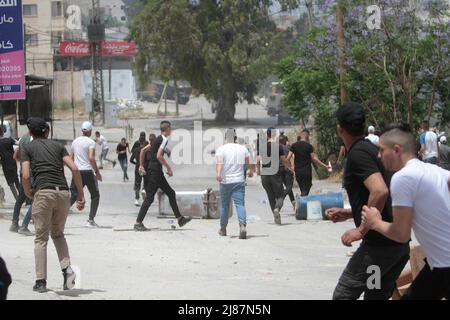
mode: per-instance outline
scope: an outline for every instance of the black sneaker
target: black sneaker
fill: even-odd
[[[219,231],[219,235],[222,236],[227,236],[227,233],[226,228],[221,228]]]
[[[149,231],[149,229],[145,227],[143,223],[138,223],[134,225],[134,230],[138,232]]]
[[[184,217],[182,216],[179,220],[178,218],[178,223],[179,227],[183,227],[184,226],[192,220],[192,218],[190,217]]]
[[[35,285],[33,287],[33,291],[41,293],[44,293],[48,291],[46,287],[46,280],[36,280]]]
[[[247,235],[246,226],[241,224],[240,226],[240,230],[239,239],[247,239]]]
[[[112,165],[114,169],[114,167],[115,167],[117,162],[115,161],[114,160]]]
[[[75,284],[76,275],[75,273],[70,266],[63,270],[63,290],[70,290],[74,288]]]
[[[19,226],[18,221],[13,221],[9,229],[9,231],[17,233],[20,227]]]

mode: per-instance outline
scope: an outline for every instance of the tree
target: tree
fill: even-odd
[[[282,34],[276,30],[275,24],[270,20],[269,9],[273,2],[269,0],[242,0],[204,1],[191,2],[183,0],[146,0],[143,12],[134,18],[132,24],[132,38],[137,42],[139,49],[136,66],[142,80],[148,80],[151,75],[157,75],[163,78],[188,80],[198,93],[203,93],[208,99],[217,101],[216,121],[234,121],[235,107],[239,99],[254,103],[254,95],[257,91],[259,81],[263,79],[272,71],[274,62],[280,59],[285,44]],[[293,6],[295,1],[279,1],[287,7]]]
[[[413,129],[422,119],[433,117],[435,123],[442,126],[450,121],[450,85],[450,34],[448,26],[448,5],[442,0],[431,1],[424,7],[408,7],[409,1],[395,0],[378,0],[382,13],[381,29],[369,30],[366,25],[367,17],[366,8],[370,1],[340,1],[344,5],[345,52],[344,61],[346,73],[344,86],[349,100],[360,102],[367,111],[369,122],[381,129],[385,123],[401,121],[408,122]],[[337,108],[339,99],[339,75],[338,46],[336,36],[336,21],[328,18],[325,22],[300,37],[297,52],[293,55],[282,60],[278,65],[277,72],[284,85],[287,105],[291,113],[300,118],[312,115],[321,122],[322,127],[327,114]],[[326,143],[333,140],[318,130],[319,140],[324,136],[322,147],[328,150],[334,149]],[[330,120],[329,127],[334,127],[334,122]],[[419,16],[429,17],[424,19]]]

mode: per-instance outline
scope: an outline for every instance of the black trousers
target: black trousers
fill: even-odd
[[[91,196],[91,205],[90,209],[89,220],[93,220],[96,216],[99,205],[100,197],[97,178],[92,170],[81,170],[80,172],[82,179],[83,189],[86,185],[88,189]],[[78,195],[74,180],[72,179],[70,190],[71,192],[71,207],[75,203]]]
[[[310,190],[312,186],[312,174],[299,172],[296,172],[296,180],[298,184],[301,191],[301,196],[308,196],[310,192]]]
[[[4,261],[0,256],[0,300],[6,300],[7,298],[8,288],[10,285],[12,281],[11,276],[8,271],[5,263]]]
[[[17,172],[17,167],[13,168],[3,168],[4,175],[8,185],[15,199],[16,201],[20,192],[20,185],[19,178]]]
[[[338,282],[333,294],[333,300],[356,300],[364,293],[364,300],[387,300],[391,297],[396,286],[396,281],[409,259],[409,244],[379,247],[366,245],[363,242],[353,255],[347,265]],[[375,266],[379,268],[380,282],[380,289],[372,289],[368,287],[368,280],[374,273],[368,267]]]
[[[278,174],[274,175],[266,176],[265,175],[261,176],[262,185],[265,190],[268,197],[269,203],[272,211],[276,209],[281,210],[285,198],[285,194],[282,177]]]
[[[294,175],[290,172],[286,170],[282,170],[281,173],[282,180],[285,187],[285,196],[288,195],[290,199],[291,203],[293,201],[295,201],[295,198],[292,190],[294,181]]]
[[[134,178],[134,183],[135,199],[138,200],[139,200],[140,196],[140,192],[143,178],[142,177],[139,173],[138,167],[134,173],[135,177]],[[145,183],[144,186],[145,188]]]
[[[404,300],[440,300],[443,298],[450,301],[450,268],[435,268],[431,270],[426,260],[425,261],[426,263],[424,267],[419,273],[401,299]]]
[[[158,189],[161,189],[165,193],[169,200],[170,205],[177,219],[181,217],[176,200],[176,195],[175,191],[171,188],[166,179],[163,172],[159,170],[155,170],[148,173],[147,179],[144,179],[146,194],[145,200],[143,202],[138,215],[137,223],[142,223],[147,213],[147,212],[154,200],[155,195]]]

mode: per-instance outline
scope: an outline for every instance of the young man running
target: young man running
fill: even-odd
[[[4,137],[4,128],[0,125],[0,159],[4,175],[8,185],[16,201],[20,190],[20,186],[19,179],[17,173],[17,163],[14,157],[14,147],[17,143],[14,139],[10,138]]]
[[[94,220],[96,216],[100,199],[100,195],[98,185],[98,181],[102,181],[102,177],[95,161],[95,142],[90,138],[92,133],[92,124],[87,121],[82,124],[81,130],[83,135],[73,141],[71,148],[71,156],[79,170],[82,180],[82,187],[88,186],[87,187],[91,196],[91,203],[89,217],[86,226],[89,227],[98,227]],[[71,195],[71,207],[76,201],[78,196],[77,191],[77,187],[73,179],[70,187]]]
[[[148,145],[148,141],[145,140],[145,132],[143,136],[141,132],[141,135],[138,142],[141,143],[136,148],[136,142],[132,149],[131,153],[130,162],[131,163],[135,165],[134,178],[135,203],[136,206],[139,206],[140,193],[142,182],[142,177],[139,172],[140,162],[140,153],[142,149]]]
[[[161,189],[167,196],[172,209],[178,221],[179,226],[181,227],[187,224],[192,219],[189,217],[183,217],[180,212],[177,204],[175,191],[171,188],[164,175],[163,167],[165,167],[169,177],[173,177],[173,172],[170,166],[164,157],[167,152],[170,156],[170,152],[167,147],[168,139],[172,130],[170,122],[166,121],[162,121],[160,125],[161,135],[156,138],[155,142],[151,144],[149,154],[149,161],[147,169],[146,171],[143,166],[143,161],[140,162],[140,171],[147,172],[148,176],[148,181],[145,182],[147,194],[145,199],[141,207],[134,227],[135,231],[147,231],[148,229],[144,226],[143,221],[148,210],[154,200],[155,195],[158,189]],[[145,154],[142,149],[141,154]],[[140,160],[143,160],[142,155]]]
[[[99,169],[103,169],[103,161],[107,161],[111,163],[112,163],[113,168],[114,168],[116,164],[116,160],[110,160],[108,157],[109,150],[109,146],[107,141],[105,137],[101,135],[99,131],[96,131],[95,135],[97,144],[101,146],[101,153],[99,158],[100,162],[100,166]]]
[[[22,180],[25,193],[29,198],[33,199],[33,216],[36,232],[35,244],[36,280],[33,290],[42,293],[47,291],[46,285],[47,273],[47,246],[49,234],[53,240],[63,274],[63,289],[65,290],[73,288],[76,276],[70,266],[70,260],[68,248],[64,233],[65,224],[70,206],[70,199],[69,190],[64,173],[64,164],[71,170],[78,191],[77,208],[82,211],[85,203],[80,173],[63,145],[55,141],[47,139],[49,132],[49,125],[42,118],[30,118],[26,123],[34,140],[25,146],[23,157],[23,175]],[[33,175],[33,187],[30,179]]]
[[[392,197],[393,215],[393,222],[383,221],[377,208],[364,206],[362,216],[366,226],[395,241],[402,242],[407,242],[411,235],[411,228],[424,251],[426,258],[426,264],[414,280],[401,299],[410,300],[450,299],[450,172],[431,164],[427,164],[415,158],[415,140],[408,127],[404,125],[390,127],[381,137],[379,155],[386,169],[397,172],[393,176],[390,188]]]

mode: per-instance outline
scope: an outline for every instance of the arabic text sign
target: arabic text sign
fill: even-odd
[[[22,0],[0,0],[0,100],[21,100],[25,99],[25,78],[24,57],[23,34],[22,9]]]
[[[134,56],[136,51],[136,45],[134,42],[118,41],[104,41],[102,47],[102,56]],[[60,55],[65,56],[71,56],[75,57],[90,56],[91,52],[89,42],[83,41],[61,41],[60,46]]]

